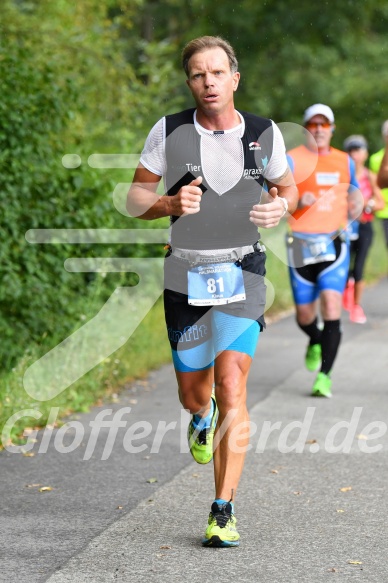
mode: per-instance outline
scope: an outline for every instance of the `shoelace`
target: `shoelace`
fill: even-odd
[[[211,513],[213,517],[216,521],[218,527],[223,528],[224,528],[230,519],[231,519],[232,513],[227,511],[226,508],[227,504],[224,504],[221,508],[217,505],[218,506],[218,510],[217,511],[213,511],[213,507]]]
[[[206,428],[206,427],[200,431],[197,437],[197,440],[196,440],[199,445],[206,445],[207,441],[207,435],[209,431],[209,428]]]

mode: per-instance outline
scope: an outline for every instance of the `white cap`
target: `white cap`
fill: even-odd
[[[322,104],[314,104],[306,109],[304,113],[303,122],[305,123],[309,121],[313,117],[316,115],[322,115],[327,118],[330,123],[334,123],[334,114],[332,110],[329,106]]]

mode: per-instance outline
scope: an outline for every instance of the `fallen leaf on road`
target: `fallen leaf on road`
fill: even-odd
[[[35,453],[31,452],[23,452],[23,457],[34,457],[35,455]]]
[[[306,444],[312,444],[317,443],[317,440],[315,439],[310,439],[312,440],[308,440],[307,439]]]
[[[352,490],[352,488],[350,485],[349,487],[346,487],[340,488],[341,493],[342,492],[347,492]]]
[[[26,427],[23,432],[24,437],[25,436],[28,436],[30,434],[34,431],[34,428],[30,427]]]
[[[172,547],[168,545],[164,545],[160,546],[160,549],[171,549]]]
[[[295,495],[300,495],[303,493],[300,491],[296,491],[292,493]]]
[[[330,568],[329,570],[328,568],[328,572],[338,572],[338,569],[334,568]]]
[[[278,471],[278,470],[273,469],[272,471],[271,469],[271,473],[276,474],[280,473]]]
[[[337,509],[337,513],[343,513],[346,511],[342,509]]]
[[[193,472],[192,477],[197,478],[199,477],[199,474],[195,473],[194,474]]]
[[[146,480],[148,484],[149,483],[154,483],[158,481],[157,478],[152,477],[154,478],[150,478]]]
[[[123,506],[118,506],[117,509],[121,509],[119,510],[123,509]]]
[[[348,562],[347,560],[348,564],[356,565],[360,565],[364,564],[360,561],[353,561],[349,560]]]
[[[53,489],[53,488],[49,486],[46,486],[39,488],[39,492],[43,492],[52,491]]]
[[[39,487],[42,485],[40,484],[28,484],[24,487],[31,488]]]

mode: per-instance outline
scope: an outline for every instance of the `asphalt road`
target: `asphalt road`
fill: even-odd
[[[181,414],[172,367],[167,366],[125,390],[118,401],[94,408],[90,413],[72,418],[74,429],[40,432],[30,457],[4,451],[0,455],[1,474],[0,579],[3,583],[179,582],[187,578],[209,582],[315,583],[344,580],[384,583],[388,581],[386,516],[388,508],[386,478],[387,455],[388,323],[388,280],[383,281],[365,292],[366,325],[350,324],[346,312],[343,319],[343,341],[333,374],[333,400],[309,397],[314,375],[303,368],[306,340],[290,316],[270,325],[261,337],[248,384],[251,420],[255,428],[235,507],[242,544],[236,549],[204,549],[199,545],[213,496],[212,465],[198,467],[186,451],[187,416]]]

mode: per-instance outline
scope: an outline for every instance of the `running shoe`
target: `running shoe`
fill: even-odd
[[[323,397],[329,398],[332,396],[331,389],[332,381],[329,375],[322,372],[319,372],[314,383],[312,391],[312,396]]]
[[[356,304],[354,304],[354,305],[350,311],[350,321],[354,323],[363,324],[365,324],[367,320],[366,316],[363,309],[360,305]]]
[[[213,502],[208,520],[208,526],[205,532],[205,536],[202,540],[202,545],[212,547],[234,547],[239,545],[239,540],[240,536],[236,529],[236,523],[237,521],[233,513],[232,506],[230,502],[224,504],[219,506],[217,502]]]
[[[197,463],[202,464],[207,464],[213,459],[213,444],[214,434],[218,416],[218,409],[214,395],[212,395],[213,407],[213,413],[209,427],[203,427],[203,423],[200,422],[197,426],[194,425],[193,416],[188,427],[187,437],[189,442],[190,452]]]
[[[343,293],[343,301],[342,299],[343,308],[348,311],[351,311],[353,307],[354,303],[354,286],[355,284],[353,279],[349,279],[347,283],[346,287]]]
[[[308,345],[305,357],[305,365],[308,370],[313,372],[317,370],[321,365],[321,344],[311,344],[313,345]]]

